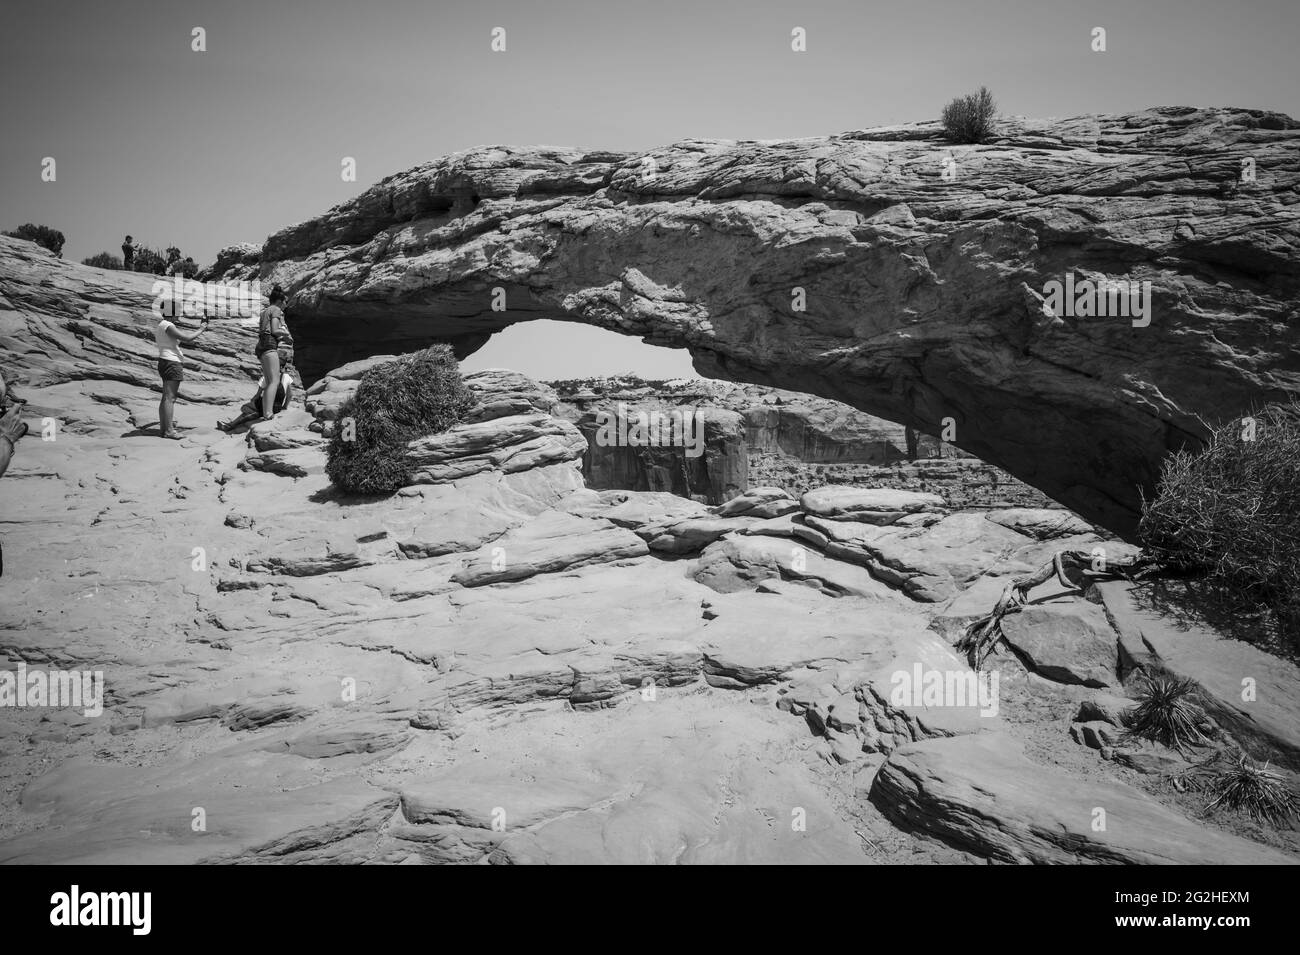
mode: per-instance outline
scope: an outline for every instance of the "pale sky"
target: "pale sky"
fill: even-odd
[[[37,221],[66,233],[65,258],[79,260],[104,249],[118,254],[124,233],[158,249],[174,244],[204,265],[226,244],[255,241],[357,194],[382,177],[443,154],[485,143],[548,144],[635,151],[690,137],[753,139],[813,136],[870,126],[935,118],[946,101],[987,84],[1005,113],[1040,117],[1128,111],[1157,105],[1240,106],[1300,113],[1300,0],[1004,0],[645,0],[222,0],[114,0],[108,3],[8,4],[0,39],[6,91],[0,106],[0,229]],[[505,366],[545,379],[634,371],[656,378],[690,373],[687,355],[576,325],[538,322],[511,328],[470,359],[470,367]],[[341,181],[339,163],[345,155],[357,159],[357,183]],[[807,52],[792,52],[789,35],[796,25],[807,31]],[[1094,26],[1107,28],[1107,53],[1089,49]],[[490,51],[492,28],[506,28],[507,52]],[[57,181],[41,182],[42,159],[57,160]],[[190,49],[194,27],[206,29],[206,52]]]

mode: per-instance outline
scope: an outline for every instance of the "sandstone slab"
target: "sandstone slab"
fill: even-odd
[[[1254,756],[1300,771],[1300,702],[1294,690],[1300,683],[1300,668],[1243,641],[1231,639],[1204,622],[1192,620],[1182,624],[1153,609],[1151,590],[1121,581],[1097,583],[1096,589],[1119,635],[1120,646],[1131,661],[1146,668],[1195,681],[1202,688],[1201,700],[1210,716]]]
[[[944,508],[943,499],[938,496],[921,492],[887,488],[874,489],[830,486],[806,492],[800,499],[800,505],[806,513],[828,519],[879,525],[891,524],[908,515],[923,512],[941,512]]]
[[[877,773],[871,792],[872,800],[911,824],[1005,862],[1043,864],[1102,863],[1121,864],[1296,864],[1300,859],[1258,843],[1200,826],[1128,785],[1082,779],[1029,761],[1011,738],[997,733],[920,741],[896,750]],[[1105,830],[1092,826],[1099,809],[1105,812]]]
[[[646,555],[648,551],[645,543],[634,534],[609,522],[582,518],[557,511],[549,511],[499,539],[491,545],[468,556],[464,567],[451,576],[453,582],[469,587],[526,579],[538,574],[553,573],[597,563],[625,560]]]
[[[1002,619],[1003,636],[1035,673],[1058,682],[1079,684],[1094,687],[1118,685],[1118,640],[1102,608],[1081,598],[1067,598],[1040,604],[1032,604]]]

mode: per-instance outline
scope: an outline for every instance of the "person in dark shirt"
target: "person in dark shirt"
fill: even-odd
[[[129,271],[133,270],[134,258],[134,249],[132,236],[127,235],[122,246],[123,258],[123,269]]]

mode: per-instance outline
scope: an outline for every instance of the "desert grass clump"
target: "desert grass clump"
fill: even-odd
[[[977,93],[953,99],[942,111],[941,120],[947,138],[952,142],[962,144],[979,144],[991,135],[997,106],[990,91],[983,85]]]
[[[1209,782],[1206,790],[1215,797],[1206,807],[1206,812],[1211,813],[1221,808],[1247,812],[1252,818],[1278,826],[1300,815],[1300,796],[1280,773],[1270,769],[1267,762],[1259,764],[1243,754],[1232,767],[1220,773]]]
[[[1210,585],[1211,600],[1228,616],[1266,609],[1276,614],[1280,632],[1293,643],[1300,643],[1300,404],[1268,407],[1249,418],[1234,420],[1216,430],[1204,450],[1176,452],[1165,461],[1155,498],[1144,502],[1138,535],[1145,552],[1166,566],[1188,574]]]
[[[444,431],[460,421],[476,401],[471,391],[464,383],[453,351],[448,345],[437,345],[366,370],[353,396],[342,405],[327,450],[326,472],[333,484],[348,492],[367,494],[390,493],[409,483],[409,468],[404,457],[408,443],[416,439]]]
[[[1144,675],[1137,696],[1137,703],[1126,716],[1125,725],[1128,734],[1157,742],[1183,752],[1185,747],[1210,743],[1200,728],[1205,721],[1205,714],[1195,700],[1198,685],[1190,679],[1178,679],[1161,675]]]

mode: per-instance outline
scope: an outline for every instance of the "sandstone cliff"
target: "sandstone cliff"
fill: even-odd
[[[551,382],[557,397],[553,412],[574,422],[588,440],[583,459],[583,477],[591,488],[666,491],[717,505],[750,486],[776,486],[796,495],[825,484],[843,484],[868,487],[900,487],[938,493],[953,507],[1054,507],[1049,498],[997,468],[964,455],[960,450],[927,435],[916,436],[916,461],[908,461],[905,428],[831,400],[767,387],[706,380],[646,381],[625,377]],[[600,424],[615,418],[698,412],[704,422],[705,451],[695,457],[683,447],[609,446],[600,440]]]
[[[291,314],[309,378],[351,359],[445,339],[466,355],[508,324],[541,317],[583,322],[690,351],[701,374],[815,393],[932,434],[955,422],[955,443],[1108,527],[1128,533],[1168,451],[1203,441],[1209,425],[1300,392],[1300,339],[1296,303],[1300,285],[1300,127],[1288,116],[1251,110],[1172,108],[1055,121],[1010,120],[987,145],[952,146],[933,123],[858,131],[820,139],[756,142],[685,141],[643,154],[494,146],[461,152],[388,178],[347,203],[267,239],[260,269],[292,291]],[[1047,283],[1069,277],[1151,282],[1151,321],[1141,328],[1124,319],[1055,317],[1046,306]]]
[[[248,394],[253,330],[230,322],[192,349],[179,415],[182,441],[156,436],[149,288],[139,277],[69,265],[20,242],[0,244],[1,370],[57,428],[50,441],[26,437],[3,480],[5,569],[0,584],[0,671],[101,671],[104,710],[5,704],[0,725],[0,862],[523,863],[1216,862],[1295,862],[1300,839],[1204,817],[1167,779],[1188,766],[1173,749],[1124,743],[1117,728],[1139,665],[1196,680],[1223,736],[1279,766],[1300,769],[1300,670],[1257,647],[1153,611],[1140,588],[1101,583],[1090,600],[1049,580],[1006,628],[1011,646],[993,659],[1002,690],[989,704],[894,696],[896,677],[916,670],[972,676],[949,639],[993,603],[1009,577],[1038,566],[1060,547],[1100,548],[1119,558],[1126,549],[1062,510],[950,510],[937,495],[894,488],[821,487],[798,496],[757,486],[715,508],[666,493],[590,490],[578,470],[585,439],[557,410],[555,391],[508,370],[467,375],[479,403],[460,425],[409,444],[410,484],[394,495],[364,499],[338,493],[324,476],[324,436],[365,364],[333,369],[313,385],[307,404],[234,436],[215,431],[213,421]],[[1106,806],[1113,825],[1100,834],[1091,825],[1093,806]],[[1259,681],[1258,701],[1242,706],[1242,674]]]

